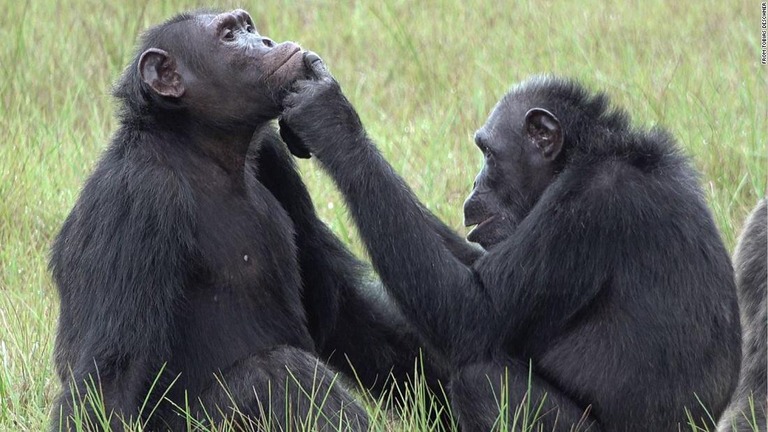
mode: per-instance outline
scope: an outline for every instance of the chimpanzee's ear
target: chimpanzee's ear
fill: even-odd
[[[560,122],[552,113],[545,109],[541,108],[532,108],[526,114],[525,119],[524,130],[526,135],[539,150],[543,158],[549,161],[554,160],[559,154],[562,148],[563,142],[563,135]]]
[[[149,85],[156,93],[162,96],[177,98],[182,96],[185,92],[185,88],[180,74],[177,69],[177,64],[174,58],[170,54],[163,50],[155,48],[151,48],[142,53],[140,58],[138,67],[138,71],[143,81]]]

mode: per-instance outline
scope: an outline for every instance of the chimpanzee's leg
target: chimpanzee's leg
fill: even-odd
[[[366,412],[356,401],[337,379],[337,375],[313,355],[292,347],[279,347],[239,362],[217,376],[219,382],[214,382],[200,397],[197,415],[214,424],[230,423],[237,426],[238,430],[277,431],[305,430],[322,431],[368,431],[368,418]]]

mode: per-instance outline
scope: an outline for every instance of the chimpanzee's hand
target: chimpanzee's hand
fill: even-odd
[[[303,143],[300,139],[281,118],[278,122],[279,126],[279,133],[281,138],[288,148],[291,153],[296,157],[304,159],[307,159],[311,157],[310,151]]]
[[[352,141],[346,138],[354,137],[363,131],[361,122],[354,109],[343,94],[339,85],[330,73],[321,58],[309,50],[304,55],[304,60],[308,73],[308,79],[297,81],[288,95],[284,99],[284,110],[279,122],[281,136],[293,155],[302,158],[307,158],[312,154],[318,154],[326,147],[343,145]]]

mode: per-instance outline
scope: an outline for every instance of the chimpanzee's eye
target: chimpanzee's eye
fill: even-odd
[[[235,38],[234,32],[230,29],[226,29],[224,33],[223,34],[222,39],[226,41],[233,41]]]
[[[246,31],[249,33],[255,33],[255,29],[252,25],[248,24],[246,26]]]

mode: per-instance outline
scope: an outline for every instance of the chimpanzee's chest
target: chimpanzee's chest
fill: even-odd
[[[261,303],[265,296],[271,298],[270,304],[277,305],[299,301],[301,284],[294,235],[293,223],[284,209],[271,193],[258,182],[254,181],[244,190],[227,190],[223,193],[201,196],[198,201],[198,243],[204,282],[199,288],[212,294],[236,296],[242,301]]]
[[[216,186],[196,196],[196,211],[197,219],[195,272],[188,275],[184,298],[177,310],[176,322],[178,334],[168,367],[172,374],[182,373],[178,387],[197,395],[210,380],[213,373],[225,369],[236,361],[280,345],[288,345],[311,351],[313,346],[301,300],[301,281],[294,238],[294,227],[287,213],[267,189],[256,182],[245,191]]]

